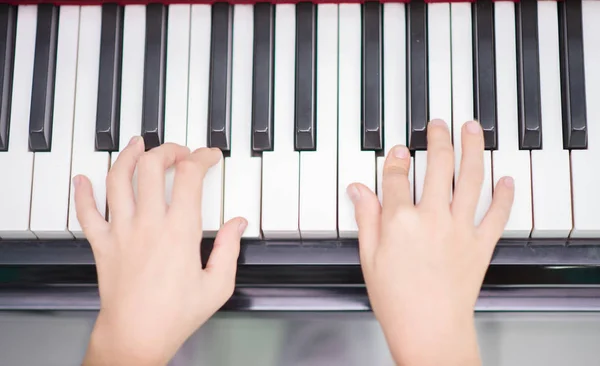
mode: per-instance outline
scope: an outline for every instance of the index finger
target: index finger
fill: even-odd
[[[195,225],[201,225],[201,221],[203,189],[204,179],[208,170],[218,162],[222,158],[222,154],[220,150],[216,148],[200,148],[176,165],[171,204],[169,211],[176,215],[179,220],[184,220]]]

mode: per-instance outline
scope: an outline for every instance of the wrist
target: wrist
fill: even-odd
[[[110,321],[100,313],[93,329],[84,361],[82,366],[126,366],[163,366],[167,364],[170,358],[166,351],[162,350],[161,344],[150,344],[133,336],[136,332],[131,332],[131,329],[123,331],[123,327]]]
[[[398,319],[394,322],[381,322],[386,325],[383,329],[393,357],[399,366],[421,365],[425,366],[442,364],[450,366],[471,366],[480,365],[480,358],[474,319],[472,313],[471,316],[458,316],[452,317],[441,315],[421,316],[410,319]]]

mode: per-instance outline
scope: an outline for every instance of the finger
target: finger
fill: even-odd
[[[152,215],[156,214],[161,215],[166,212],[167,206],[165,196],[165,171],[173,165],[186,158],[189,154],[189,150],[187,147],[172,143],[166,143],[145,153],[139,158],[137,168],[137,212],[144,216]]]
[[[223,225],[217,234],[211,253],[206,266],[205,271],[209,276],[213,288],[217,291],[225,291],[229,296],[235,285],[235,278],[237,270],[237,262],[240,251],[240,243],[241,237],[247,226],[247,220],[238,217],[230,220]]]
[[[362,264],[370,264],[379,241],[381,216],[381,206],[377,197],[372,191],[362,184],[356,183],[348,186],[347,193],[352,201],[354,206],[355,218],[358,228],[358,232],[359,250]]]
[[[435,206],[444,205],[449,206],[451,193],[454,168],[454,153],[451,141],[450,132],[447,124],[441,120],[432,120],[427,127],[427,166],[423,189],[423,194],[421,200],[422,204]]]
[[[492,250],[499,238],[500,238],[509,219],[514,197],[514,180],[510,177],[502,177],[496,186],[492,202],[488,211],[478,228],[479,237],[482,238],[484,243],[489,243]]]
[[[112,166],[109,172],[106,180],[107,188],[107,199],[111,218],[119,219],[132,217],[135,211],[135,200],[132,182],[133,176],[138,159],[144,152],[144,140],[139,136],[135,136],[130,141],[127,147],[120,152],[115,162]]]
[[[171,204],[169,209],[172,214],[194,225],[201,225],[203,186],[204,179],[209,169],[217,163],[222,158],[222,154],[220,150],[216,148],[202,148],[195,151],[176,165]]]
[[[469,223],[473,222],[480,197],[484,176],[484,163],[483,159],[484,143],[483,133],[479,123],[475,121],[471,121],[463,125],[461,133],[462,149],[462,153],[459,177],[455,188],[452,206],[453,214]]]
[[[404,146],[396,146],[388,155],[385,161],[382,177],[382,194],[383,210],[390,209],[394,210],[400,207],[409,206],[413,206],[413,201],[410,189],[410,183],[408,175],[410,170],[410,154],[408,149]]]
[[[91,183],[87,177],[82,175],[78,175],[73,179],[74,191],[74,198],[77,218],[82,229],[92,248],[96,247],[109,232],[110,228],[108,223],[98,210]]]

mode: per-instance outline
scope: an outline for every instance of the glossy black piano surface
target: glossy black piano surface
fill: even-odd
[[[370,310],[359,262],[357,242],[353,240],[326,241],[242,241],[235,293],[222,310],[292,310],[296,311],[319,310],[360,311]],[[582,240],[566,242],[558,240],[521,240],[503,239],[498,244],[484,282],[478,306],[482,310],[600,310],[600,243],[596,240]],[[98,307],[97,282],[93,255],[86,240],[64,241],[0,241],[0,309],[94,309]],[[204,264],[211,252],[212,240],[205,240],[202,245],[201,257]]]

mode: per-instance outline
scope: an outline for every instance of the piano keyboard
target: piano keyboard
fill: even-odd
[[[490,203],[495,182],[504,175],[513,175],[516,185],[514,207],[504,234],[506,238],[575,238],[600,236],[600,172],[594,167],[600,156],[600,109],[600,2],[591,0],[497,2],[482,0],[472,3],[428,3],[414,0],[408,3],[322,4],[238,4],[60,5],[0,5],[0,238],[4,240],[84,238],[73,204],[71,178],[84,173],[92,181],[99,211],[107,216],[105,180],[111,165],[132,136],[142,134],[148,149],[170,141],[193,148],[219,147],[226,157],[205,178],[203,212],[206,237],[213,237],[223,222],[240,215],[249,220],[245,238],[278,239],[317,239],[356,238],[357,232],[352,205],[344,190],[352,182],[362,182],[381,196],[381,173],[385,154],[396,144],[407,144],[412,151],[411,185],[416,203],[420,200],[426,168],[426,123],[435,117],[446,120],[453,134],[458,172],[461,124],[472,119],[479,120],[485,131],[485,178],[476,220],[480,221]]]

